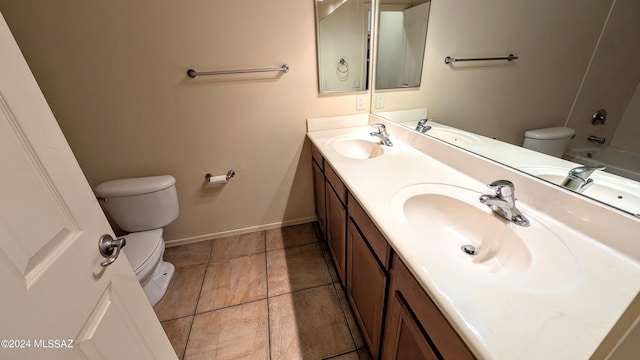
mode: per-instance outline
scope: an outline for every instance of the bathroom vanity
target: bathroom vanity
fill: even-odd
[[[414,358],[414,354],[422,354],[425,359],[437,359],[436,352],[462,359],[474,359],[470,352],[405,266],[400,258],[392,254],[391,247],[353,195],[351,195],[334,170],[324,159],[317,147],[312,145],[316,204],[327,211],[318,217],[326,239],[341,284],[346,290],[346,295],[372,356],[377,359],[382,348],[385,353],[381,358],[406,359]],[[384,346],[382,340],[383,322],[386,313],[388,319]]]
[[[369,122],[380,122],[379,118],[354,117],[351,123],[343,119],[309,119],[309,138],[312,150],[316,207],[320,223],[343,287],[369,349],[375,359],[568,359],[603,358],[610,353],[638,317],[638,293],[640,289],[640,251],[630,235],[640,230],[640,221],[536,179],[434,139],[422,136],[393,123],[386,123],[393,146],[382,146],[371,136]],[[507,179],[515,184],[516,205],[531,222],[530,227],[520,227],[499,217],[478,201],[479,195],[493,192],[485,186],[496,179]],[[477,257],[462,250],[466,244],[478,247]],[[610,225],[602,231],[602,223]]]

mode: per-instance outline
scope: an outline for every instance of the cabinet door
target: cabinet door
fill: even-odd
[[[326,238],[326,218],[325,195],[325,178],[323,173],[316,162],[312,159],[313,167],[314,195],[316,212],[322,233]]]
[[[394,257],[390,274],[389,296],[388,301],[389,303],[385,326],[385,338],[382,351],[384,360],[395,359],[433,359],[432,355],[437,354],[437,359],[474,360],[474,356],[406,266],[398,257]]]
[[[377,360],[379,352],[382,322],[387,283],[387,274],[380,265],[354,223],[350,220],[348,234],[348,246],[347,297],[351,305],[373,358]]]
[[[346,210],[331,185],[327,183],[326,188],[327,214],[327,241],[341,284],[345,287],[346,261]]]
[[[399,292],[392,294],[388,305],[387,322],[383,350],[382,359],[389,360],[401,360],[405,359],[420,360],[438,360],[439,358],[435,353],[422,330],[407,307]]]

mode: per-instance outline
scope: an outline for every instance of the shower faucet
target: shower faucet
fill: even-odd
[[[599,144],[604,144],[606,140],[604,137],[599,137],[591,135],[586,139],[591,142],[595,142]]]

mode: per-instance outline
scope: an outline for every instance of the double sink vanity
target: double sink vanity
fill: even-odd
[[[424,136],[392,122],[368,114],[333,118],[309,119],[307,136],[312,147],[316,206],[319,220],[341,282],[374,359],[575,359],[606,358],[610,353],[624,356],[625,343],[618,345],[638,318],[640,279],[640,248],[634,241],[640,228],[640,221],[593,201],[435,139]],[[514,195],[516,206],[505,214],[501,209],[510,193]],[[374,123],[383,123],[390,136],[372,136],[376,131]],[[474,141],[460,136],[459,141]]]

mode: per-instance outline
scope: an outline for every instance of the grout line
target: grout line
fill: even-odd
[[[205,270],[200,287],[200,288],[194,309],[193,317],[191,325],[188,333],[182,358],[186,357],[186,350],[188,346],[191,333],[193,329],[193,326],[195,322],[195,317],[197,313],[198,306],[202,292],[202,288],[203,288],[206,277],[209,270],[209,260],[211,257],[211,251],[213,247],[213,243],[211,243],[211,248],[209,251],[207,262],[205,265]]]
[[[266,231],[262,231],[263,235],[264,247],[265,251],[264,252],[264,263],[265,279],[267,310],[267,339],[269,360],[271,360],[272,356],[271,331],[271,316],[269,296],[269,280],[268,265],[267,252],[266,235]]]
[[[358,355],[358,359],[359,357],[358,350],[356,349],[357,350],[353,350],[345,352],[330,356],[330,357],[323,358],[322,360],[329,360],[337,358],[341,356],[353,353],[357,353],[355,354]]]
[[[353,312],[352,311],[345,292],[340,282],[339,278],[334,281],[332,277],[331,283],[338,301],[341,310],[350,335],[356,352],[359,350],[356,341],[354,333],[352,326],[349,321],[346,312],[347,311]],[[331,271],[330,267],[334,268],[337,277],[337,270],[330,255],[331,254],[326,254],[330,256],[325,256],[325,250],[321,248],[327,269],[331,276]],[[339,291],[344,293],[344,305],[339,293]],[[314,227],[314,233],[318,239],[318,235],[315,230],[315,224]],[[359,326],[356,322],[353,326]],[[346,305],[349,309],[344,309]],[[352,316],[355,321],[355,316]]]
[[[285,293],[277,294],[270,296],[268,296],[268,298],[272,298],[279,297],[281,296],[294,294],[305,291],[320,288],[326,286],[332,286],[333,288],[333,283],[323,283],[325,284],[320,284],[301,289],[293,290],[295,291],[290,291]]]
[[[198,313],[193,316],[195,316],[207,314],[218,311],[225,310],[232,308],[241,306],[258,302],[267,300],[267,298],[260,298],[262,299],[257,299],[241,303],[230,305],[223,307],[209,310]]]
[[[353,343],[354,347],[357,352],[358,348],[358,344],[357,344],[352,326],[349,321],[346,312],[348,311],[352,312],[351,308],[345,293],[344,292],[341,284],[339,282],[334,284],[333,283],[333,287],[339,303],[343,316]],[[341,299],[339,291],[344,293],[344,304]],[[353,326],[359,326],[355,317],[352,313],[353,320],[357,322],[353,324]],[[345,306],[349,308],[345,309]]]
[[[268,250],[265,250],[266,253],[274,252],[276,251],[280,251],[297,248],[314,244],[319,244],[319,242],[317,241],[312,241],[312,242],[301,244],[280,248]]]

